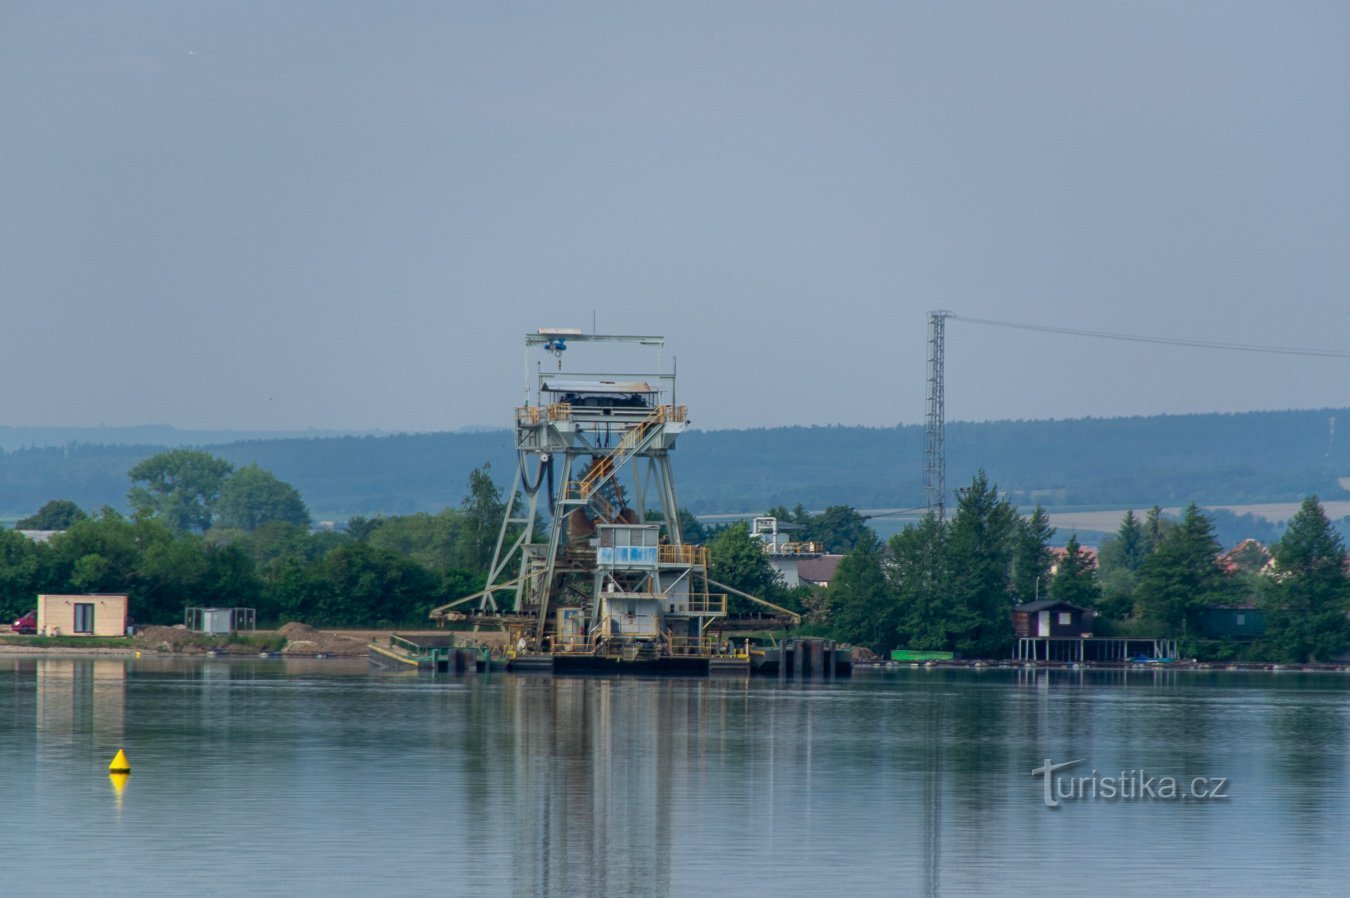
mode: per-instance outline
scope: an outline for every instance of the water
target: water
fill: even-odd
[[[825,685],[732,679],[618,679],[369,675],[365,661],[0,658],[0,770],[4,770],[0,895],[770,895],[1277,894],[1342,896],[1350,892],[1350,861],[1344,846],[1350,811],[1346,756],[1350,679],[1343,675],[1142,672],[899,671]],[[1084,761],[1064,773],[1226,778],[1227,800],[1069,798],[1047,809],[1042,778],[1031,774],[1046,759]],[[120,793],[109,780],[107,762],[124,746],[134,771]]]

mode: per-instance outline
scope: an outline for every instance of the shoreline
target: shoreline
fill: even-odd
[[[444,634],[445,630],[423,629],[320,629],[298,622],[289,622],[273,630],[258,630],[216,637],[189,631],[181,626],[146,626],[130,637],[92,637],[96,640],[124,639],[126,644],[83,646],[74,643],[83,637],[55,637],[63,641],[57,645],[32,644],[29,637],[0,632],[0,655],[52,655],[122,657],[143,657],[288,658],[348,658],[367,657],[371,643],[389,644],[392,635],[409,636]],[[463,641],[500,646],[505,644],[505,635],[492,633],[463,633]]]
[[[946,661],[910,662],[879,661],[854,663],[855,672],[881,673],[908,670],[1099,672],[1119,671],[1140,673],[1150,671],[1299,673],[1322,674],[1350,673],[1350,663],[1318,664],[1288,664],[1272,662],[1170,662],[1101,664],[1088,662],[1032,662],[1009,660],[950,660]],[[232,651],[199,648],[166,650],[153,647],[96,647],[13,645],[0,636],[0,656],[59,657],[152,658],[210,658],[214,660],[300,659],[309,660],[349,660],[368,656],[368,641],[347,651],[317,650],[300,650],[258,651],[250,647],[232,646]],[[384,634],[396,631],[377,631]]]

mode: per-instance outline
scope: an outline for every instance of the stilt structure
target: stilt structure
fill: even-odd
[[[585,334],[573,329],[542,329],[525,337],[526,379],[524,404],[515,410],[515,433],[518,464],[485,590],[434,610],[430,616],[439,621],[470,618],[477,624],[502,626],[509,631],[513,668],[712,671],[749,668],[749,656],[720,640],[720,624],[727,611],[727,593],[710,591],[707,549],[683,542],[669,454],[688,422],[686,407],[676,403],[676,374],[664,371],[663,337]],[[599,373],[562,370],[565,354],[583,348],[586,354],[658,355],[656,369]]]

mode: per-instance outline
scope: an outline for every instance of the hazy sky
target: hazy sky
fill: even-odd
[[[36,2],[0,1],[0,354],[6,375],[0,425],[167,423],[186,428],[443,429],[508,422],[519,395],[522,333],[544,325],[666,335],[697,427],[920,422],[924,413],[927,311],[940,307],[978,318],[1223,342],[1344,349],[1350,329],[1350,6],[1343,2],[646,3]],[[949,419],[1069,417],[1350,405],[1350,361],[1182,349],[1026,332],[951,321],[946,335]]]

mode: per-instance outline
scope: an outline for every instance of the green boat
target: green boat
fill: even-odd
[[[891,651],[891,660],[898,662],[946,661],[954,659],[954,653],[947,651],[935,651],[904,649],[897,649]]]

